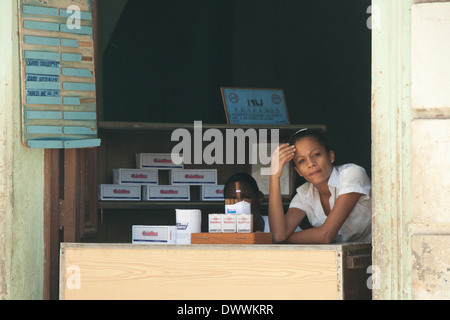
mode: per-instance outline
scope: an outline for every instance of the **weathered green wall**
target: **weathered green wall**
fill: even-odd
[[[19,45],[18,26],[18,0],[1,0],[0,5],[0,41],[1,45],[0,56],[0,299],[18,300],[23,299],[43,299],[43,274],[44,254],[43,231],[43,196],[44,180],[43,171],[44,155],[42,150],[34,150],[26,148],[22,143],[21,122]]]

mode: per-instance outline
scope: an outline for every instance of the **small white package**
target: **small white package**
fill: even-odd
[[[208,215],[208,220],[209,224],[208,231],[211,233],[222,233],[222,228],[223,218],[224,214],[214,213]]]
[[[201,211],[198,209],[176,209],[176,214],[177,236],[177,244],[191,244],[191,233],[201,233]]]
[[[235,233],[237,230],[236,219],[237,215],[235,214],[224,214],[223,217],[222,228],[222,232],[225,233]]]
[[[249,202],[243,201],[241,201],[231,205],[225,205],[225,214],[251,214],[251,205]]]
[[[152,226],[136,225],[132,225],[132,243],[135,244],[140,243],[163,244],[176,244],[177,236],[177,226]]]
[[[237,214],[236,217],[237,233],[252,233],[253,231],[253,215],[251,214]]]

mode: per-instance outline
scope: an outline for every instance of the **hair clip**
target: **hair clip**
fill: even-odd
[[[293,141],[291,140],[298,134],[302,132],[310,130],[309,128],[303,128],[296,131],[296,132],[291,135],[289,141]]]
[[[301,129],[300,129],[290,136],[292,136],[292,137],[299,133],[310,129],[308,128],[303,128]]]

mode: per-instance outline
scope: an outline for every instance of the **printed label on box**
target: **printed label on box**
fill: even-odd
[[[175,184],[179,184],[179,185],[183,184],[202,185],[217,185],[217,169],[208,169],[186,170],[175,170],[175,169],[171,171],[171,183],[175,185]]]
[[[176,244],[177,226],[147,226],[133,225],[132,228],[132,243],[138,243],[171,244]]]
[[[118,200],[122,201],[129,200],[141,200],[141,187],[142,186],[138,185],[103,184],[99,184],[99,194],[98,196],[99,200]]]
[[[206,185],[202,186],[202,196],[201,200],[206,201],[223,201],[224,199],[224,185]]]
[[[208,215],[209,225],[208,231],[211,233],[221,233],[222,231],[222,226],[223,218],[224,214],[220,214],[214,213]]]
[[[253,215],[251,214],[238,214],[236,217],[237,232],[240,233],[251,233],[253,230]]]
[[[116,184],[158,184],[158,170],[142,169],[124,169],[120,168],[118,169],[113,169],[113,183]]]
[[[179,164],[172,162],[172,158],[170,153],[140,153],[136,155],[136,167],[140,169],[184,169],[184,163]]]
[[[171,185],[160,185],[156,186],[152,185],[142,185],[142,198],[144,201],[161,200],[186,200],[186,201],[190,200],[190,190],[188,185],[173,186]]]
[[[223,233],[234,233],[237,231],[236,226],[236,219],[237,215],[233,214],[224,214],[223,219],[222,225],[222,229]]]

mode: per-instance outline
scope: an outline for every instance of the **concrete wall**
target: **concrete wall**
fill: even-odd
[[[450,89],[450,2],[438,2],[436,3],[417,3],[412,6],[411,55],[411,74],[412,80],[411,99],[413,119],[411,126],[411,161],[413,169],[411,176],[411,198],[412,202],[411,221],[412,243],[412,299],[450,299]]]
[[[373,261],[376,272],[373,294],[374,299],[448,299],[450,295],[450,261],[449,257],[450,237],[450,119],[450,63],[448,57],[450,53],[450,1],[374,0],[372,10],[376,24],[373,29],[372,92],[372,158],[373,204]]]
[[[22,143],[21,118],[20,77],[19,53],[18,20],[17,14],[18,6],[18,0],[2,0],[0,4],[0,103],[0,299],[43,299],[43,255],[44,251],[43,234],[43,151],[28,149]]]

